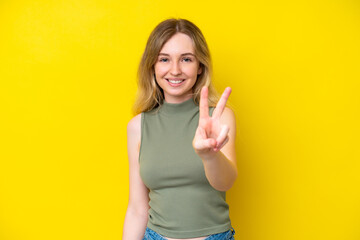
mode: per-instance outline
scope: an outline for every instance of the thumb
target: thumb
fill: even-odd
[[[200,139],[196,141],[194,141],[194,145],[193,146],[195,150],[200,151],[201,151],[214,148],[216,145],[216,140],[211,138],[207,138],[209,139]]]

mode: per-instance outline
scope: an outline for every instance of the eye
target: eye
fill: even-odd
[[[190,58],[184,58],[184,60],[183,58],[184,62],[192,62],[192,59]]]
[[[166,58],[160,58],[159,61],[162,62],[167,62],[169,60]]]

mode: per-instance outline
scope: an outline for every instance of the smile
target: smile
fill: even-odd
[[[184,79],[166,79],[167,81],[174,84],[178,84],[184,81]]]

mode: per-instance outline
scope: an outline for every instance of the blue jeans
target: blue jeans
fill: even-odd
[[[206,238],[203,240],[234,240],[234,237],[235,231],[232,227],[230,230],[220,233],[210,235]],[[167,240],[164,238],[159,234],[147,227],[145,232],[143,240]]]

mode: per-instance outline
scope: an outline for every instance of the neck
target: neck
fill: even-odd
[[[197,105],[192,98],[190,98],[186,100],[179,103],[171,103],[166,101],[165,100],[161,106],[160,111],[164,113],[171,114],[181,113],[183,112],[192,111]]]
[[[190,94],[185,96],[184,96],[180,98],[177,98],[173,97],[175,98],[170,97],[166,97],[166,94],[165,97],[164,102],[171,103],[181,103],[190,99],[191,97],[192,99],[192,94]]]

